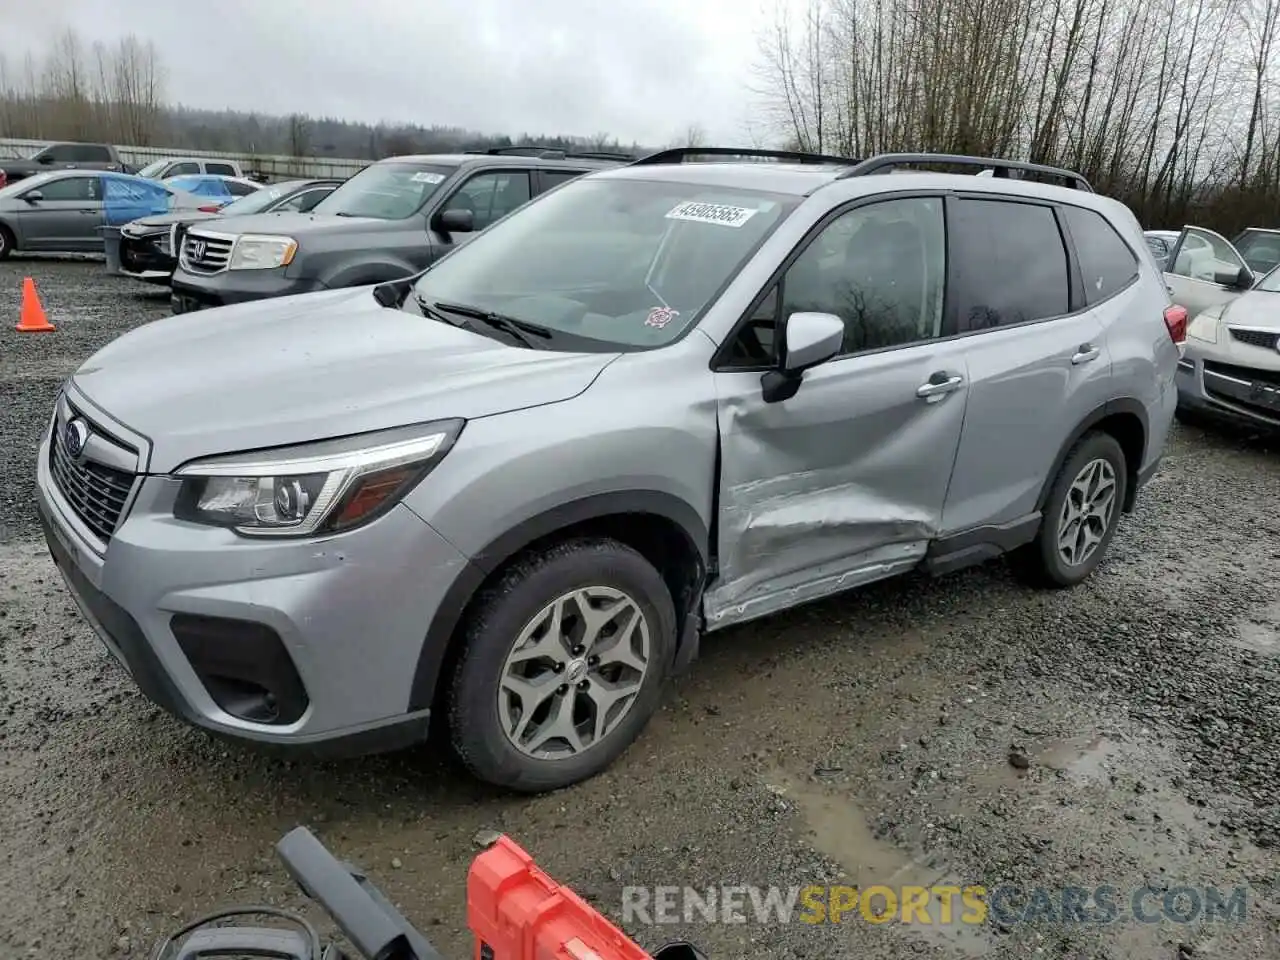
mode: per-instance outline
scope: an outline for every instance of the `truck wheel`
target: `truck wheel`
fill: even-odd
[[[676,647],[676,616],[671,596],[659,572],[639,553],[615,540],[574,539],[521,558],[480,595],[464,629],[463,646],[446,699],[451,743],[463,763],[478,779],[527,794],[558,789],[592,777],[615,761],[636,739],[657,708]]]
[[[1037,586],[1056,588],[1072,587],[1086,579],[1101,561],[1116,531],[1127,489],[1128,477],[1125,455],[1118,442],[1109,434],[1093,430],[1081,438],[1068,455],[1055,480],[1044,508],[1040,530],[1034,541],[1014,554],[1013,569],[1025,580]]]
[[[15,238],[11,231],[6,227],[0,224],[0,260],[7,259],[13,251],[16,244]]]

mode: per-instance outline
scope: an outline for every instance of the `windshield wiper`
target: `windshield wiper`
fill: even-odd
[[[529,337],[531,335],[544,339],[550,339],[552,335],[550,331],[543,327],[498,313],[470,306],[439,302],[432,304],[431,309],[452,313],[485,323],[493,328],[503,331],[525,347],[535,348]]]

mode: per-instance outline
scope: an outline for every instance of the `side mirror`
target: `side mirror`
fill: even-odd
[[[42,201],[44,198],[43,193],[39,190],[33,190],[23,195],[23,199],[28,203],[33,204]]]
[[[474,215],[471,211],[460,209],[450,209],[444,211],[436,217],[435,223],[437,229],[444,233],[450,234],[457,233],[471,233],[474,229]]]
[[[832,314],[801,312],[792,315],[786,320],[779,368],[765,373],[762,378],[763,399],[770,404],[788,399],[798,391],[804,371],[829,360],[841,350],[845,334],[845,325],[842,319]]]
[[[1241,266],[1238,271],[1219,271],[1214,273],[1214,280],[1221,285],[1238,290],[1247,290],[1253,285],[1254,277],[1251,271],[1245,266]]]

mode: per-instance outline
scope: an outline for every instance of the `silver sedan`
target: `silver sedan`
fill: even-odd
[[[211,202],[207,199],[127,175],[81,170],[41,173],[0,189],[0,260],[15,252],[100,252],[104,250],[103,226],[116,225],[143,215],[184,210],[197,210]]]

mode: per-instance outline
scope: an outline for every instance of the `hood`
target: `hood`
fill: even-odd
[[[370,218],[341,217],[334,215],[321,215],[290,212],[238,215],[215,228],[218,232],[235,235],[254,233],[278,234],[297,238],[341,233],[348,234],[363,230],[384,228],[387,224],[401,222]]]
[[[1221,307],[1219,315],[1223,322],[1229,325],[1265,329],[1274,329],[1280,331],[1280,293],[1274,293],[1253,290],[1245,292]]]
[[[73,375],[74,386],[97,406],[153,444],[148,472],[165,473],[194,458],[307,442],[444,418],[476,418],[570,399],[585,390],[616,354],[569,354],[521,348],[406,311],[380,307],[370,286],[266,300],[175,316],[150,323],[121,336],[87,360]]]
[[[175,223],[191,223],[222,218],[222,214],[195,210],[186,209],[176,211],[166,214],[144,217],[127,224],[124,229],[134,232],[140,228],[150,230],[170,227]]]

